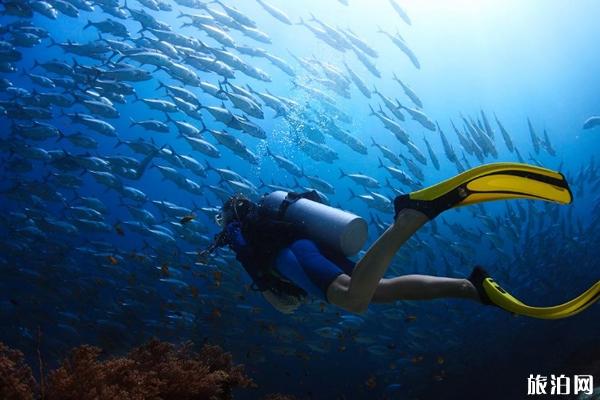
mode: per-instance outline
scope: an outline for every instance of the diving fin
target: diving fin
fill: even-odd
[[[584,310],[596,302],[600,297],[600,281],[596,282],[592,287],[574,299],[560,305],[548,307],[536,307],[528,306],[512,296],[504,289],[480,267],[475,267],[469,279],[478,290],[482,303],[487,304],[494,305],[512,313],[540,319],[560,319],[569,317],[575,315]]]
[[[455,207],[496,200],[519,199],[517,198],[540,200],[555,202],[562,204],[568,204],[572,202],[572,195],[565,177],[561,173],[548,169],[527,164],[507,163],[492,163],[479,166],[466,171],[449,179],[424,189],[396,197],[394,204],[396,215],[404,208],[410,208],[420,211],[432,219],[442,212]]]

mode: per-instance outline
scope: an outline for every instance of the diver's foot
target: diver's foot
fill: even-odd
[[[481,303],[488,305],[495,305],[491,300],[485,291],[483,287],[483,283],[485,279],[489,277],[489,275],[483,268],[479,266],[475,266],[469,277],[467,279],[471,282],[478,292]]]
[[[434,219],[443,210],[439,210],[439,207],[436,206],[434,201],[421,200],[417,200],[411,199],[409,194],[406,194],[397,196],[394,200],[394,208],[395,212],[394,221],[396,220],[400,212],[405,209],[410,209],[415,210],[423,214],[430,220]]]

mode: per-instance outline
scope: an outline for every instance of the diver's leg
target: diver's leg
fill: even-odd
[[[314,288],[318,288],[319,297],[326,299],[327,289],[334,280],[345,272],[334,262],[326,257],[323,253],[313,241],[305,239],[300,239],[291,244],[289,248],[299,264],[298,270],[304,277],[304,281],[310,281],[309,287]]]
[[[379,283],[373,297],[372,301],[376,303],[391,303],[400,300],[427,300],[439,298],[464,298],[480,302],[480,297],[475,287],[469,280],[425,275],[418,275],[406,275],[389,279],[382,279]]]
[[[300,260],[304,261],[304,259],[296,256],[298,252],[295,243],[290,246],[281,250],[275,260],[275,267],[280,274],[308,293],[312,293],[322,298],[323,294],[307,274],[306,271],[305,263],[301,263]]]
[[[327,297],[330,302],[350,311],[357,312],[364,312],[371,301],[379,283],[400,246],[404,243],[422,226],[429,220],[422,212],[410,209],[405,209],[400,211],[394,223],[378,238],[357,263],[348,283],[346,274],[339,277],[327,288]]]

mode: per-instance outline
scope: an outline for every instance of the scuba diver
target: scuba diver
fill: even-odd
[[[510,312],[537,318],[554,319],[571,316],[590,306],[600,295],[600,281],[580,296],[566,303],[552,307],[533,307],[525,305],[502,289],[481,267],[476,266],[467,279],[421,275],[406,275],[390,278],[382,278],[399,248],[426,223],[450,208],[489,201],[521,198],[569,204],[572,200],[572,195],[565,178],[561,173],[531,165],[515,163],[493,163],[471,169],[445,181],[424,189],[396,197],[394,201],[394,221],[356,263],[347,257],[358,253],[366,240],[366,222],[361,218],[347,212],[322,204],[316,192],[298,193],[274,192],[264,196],[258,204],[241,195],[235,195],[226,202],[215,219],[221,230],[210,247],[200,254],[206,256],[220,247],[229,246],[253,281],[253,288],[261,292],[265,299],[282,313],[291,313],[303,303],[309,293],[350,312],[363,313],[371,303],[390,303],[400,300],[425,300],[439,298],[463,298],[498,307]]]

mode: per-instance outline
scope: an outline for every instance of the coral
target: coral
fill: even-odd
[[[243,366],[233,364],[231,355],[225,352],[218,346],[205,345],[199,353],[194,352],[190,343],[178,346],[154,340],[132,351],[126,357],[110,358],[100,362],[101,349],[89,346],[77,347],[58,369],[49,374],[46,387],[46,396],[47,400],[62,399],[121,399],[126,400],[151,399],[208,399],[212,400],[231,399],[231,390],[236,387],[252,387],[254,382],[244,374]]]
[[[248,388],[257,386],[245,373],[243,365],[235,365],[230,354],[223,351],[219,346],[204,345],[198,353],[194,351],[190,342],[178,346],[152,339],[149,343],[134,349],[124,357],[103,357],[101,348],[85,345],[74,348],[58,369],[51,371],[45,378],[44,383],[39,389],[30,369],[25,363],[21,352],[9,348],[0,342],[0,400],[32,400],[36,398],[47,400],[84,400],[88,399],[105,400],[206,400],[232,400],[232,388]],[[263,400],[298,400],[293,396],[278,393],[266,395]]]
[[[36,385],[31,369],[26,365],[23,358],[23,354],[19,351],[11,349],[0,342],[0,399],[7,400],[20,400],[33,399]]]

